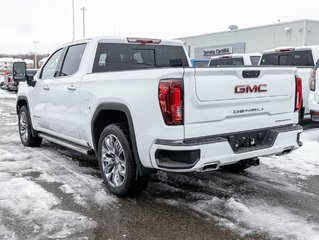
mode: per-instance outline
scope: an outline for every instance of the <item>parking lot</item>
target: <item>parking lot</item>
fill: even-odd
[[[0,90],[0,189],[0,239],[319,239],[319,210],[318,206],[319,174],[319,126],[309,120],[304,121],[303,147],[289,155],[261,159],[261,165],[247,170],[241,174],[234,174],[220,171],[190,174],[173,174],[161,172],[154,175],[146,191],[136,198],[120,199],[109,193],[104,186],[98,172],[97,162],[93,159],[47,142],[40,148],[24,148],[20,142],[17,127],[17,118],[15,110],[16,95]]]

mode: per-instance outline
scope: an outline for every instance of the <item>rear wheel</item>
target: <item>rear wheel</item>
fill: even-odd
[[[101,174],[108,189],[114,194],[121,197],[125,197],[134,195],[144,190],[147,186],[149,177],[143,177],[138,174],[129,139],[129,135],[125,124],[111,124],[104,129],[100,137],[98,148],[98,158]]]
[[[42,140],[42,138],[35,136],[32,135],[32,125],[30,115],[28,110],[26,106],[22,106],[19,111],[18,119],[19,129],[19,133],[21,141],[24,146],[31,147],[37,147],[41,144]]]

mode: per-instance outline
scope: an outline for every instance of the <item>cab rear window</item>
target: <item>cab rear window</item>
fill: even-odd
[[[113,43],[99,43],[97,49],[92,72],[101,72],[118,71],[131,70],[144,69],[166,67],[188,67],[188,61],[186,55],[182,46],[175,46],[153,45],[145,45]]]
[[[209,64],[209,67],[221,66],[234,65],[244,65],[244,59],[242,58],[221,58],[219,59],[212,59]]]
[[[314,66],[314,62],[311,50],[305,50],[303,51],[282,52],[280,52],[263,54],[260,64],[261,65],[272,65],[291,66],[308,67],[312,67]]]

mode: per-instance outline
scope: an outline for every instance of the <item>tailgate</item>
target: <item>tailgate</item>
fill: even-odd
[[[185,96],[185,138],[191,138],[252,130],[296,123],[294,115],[295,97],[295,68],[288,68],[241,67],[237,68],[214,68],[206,69],[186,70],[184,78]]]

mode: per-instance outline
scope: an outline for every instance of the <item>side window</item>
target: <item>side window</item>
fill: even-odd
[[[59,61],[62,55],[62,49],[56,51],[47,62],[45,66],[43,67],[40,78],[43,79],[53,78],[58,70],[57,68],[58,66]]]
[[[80,45],[75,45],[68,47],[68,48],[63,64],[61,74],[61,76],[68,76],[72,75],[76,72],[78,71],[82,58],[84,52],[86,47],[86,44],[78,44]]]

